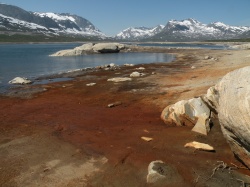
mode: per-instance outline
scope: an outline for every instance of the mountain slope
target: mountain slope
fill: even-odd
[[[153,28],[141,27],[134,27],[136,28],[131,27],[122,31],[115,36],[116,39],[129,40],[137,40],[147,38],[155,35],[162,31],[162,30],[164,27],[163,25],[159,25]]]
[[[174,41],[172,42],[191,41],[215,40],[238,39],[250,37],[250,27],[244,27],[230,26],[220,22],[216,22],[208,24],[204,24],[194,19],[187,19],[179,21],[175,20],[169,21],[165,26],[161,25],[152,28],[142,27],[131,27],[122,31],[112,38],[109,38],[97,28],[88,20],[79,16],[66,13],[49,13],[31,12],[24,10],[19,7],[0,3],[0,34],[11,35],[11,34],[34,35],[54,36],[73,37],[84,37],[87,39],[102,39],[132,41]]]
[[[174,41],[172,42],[191,41],[214,40],[221,39],[229,39],[240,38],[248,36],[250,31],[250,27],[242,27],[230,26],[220,22],[216,22],[208,24],[204,24],[194,19],[189,18],[181,21],[173,20],[169,21],[165,26],[160,25],[154,28],[139,27],[137,28],[130,27],[130,28],[124,30],[115,36],[116,39],[124,40],[141,41]]]
[[[0,31],[26,32],[37,33],[51,35],[74,35],[91,36],[95,36],[105,38],[106,36],[91,23],[87,20],[79,16],[65,13],[61,14],[51,13],[47,13],[29,12],[15,6],[3,4],[0,4]]]
[[[196,20],[192,19],[185,19],[187,20],[175,21],[177,20],[172,20],[168,22],[161,32],[157,34],[150,38],[150,39],[154,40],[173,41],[198,41],[202,40],[221,39],[231,39],[241,37],[244,32],[250,31],[250,27],[238,27],[226,25],[220,22],[216,22],[208,24],[204,24]]]

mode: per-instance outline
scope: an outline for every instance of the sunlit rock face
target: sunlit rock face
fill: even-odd
[[[233,71],[227,74],[215,87],[219,104],[217,108],[219,121],[221,125],[222,131],[225,137],[230,145],[232,150],[237,157],[250,169],[250,66]]]

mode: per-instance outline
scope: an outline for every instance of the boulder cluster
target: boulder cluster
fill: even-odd
[[[249,66],[231,72],[226,75],[214,86],[208,89],[207,94],[200,97],[187,100],[183,100],[167,107],[162,111],[161,117],[166,124],[174,124],[180,126],[186,125],[187,126],[194,126],[192,130],[206,135],[210,129],[211,114],[218,114],[219,123],[220,123],[223,135],[227,140],[234,154],[250,169],[250,75],[250,66]]]
[[[92,43],[87,43],[83,45],[75,48],[73,49],[62,50],[55,53],[49,56],[78,56],[86,54],[101,53],[117,53],[126,48],[124,44],[116,43],[96,43],[98,44]]]

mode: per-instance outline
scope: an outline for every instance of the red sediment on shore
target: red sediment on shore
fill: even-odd
[[[178,174],[182,178],[177,183],[181,185],[185,184],[189,186],[194,184],[194,179],[197,179],[196,173],[209,177],[211,175],[217,161],[223,161],[228,164],[233,163],[241,165],[235,158],[221,132],[218,122],[216,122],[208,136],[203,136],[191,131],[191,127],[180,127],[168,126],[159,118],[164,106],[158,102],[163,98],[170,103],[176,100],[174,92],[169,91],[161,92],[159,88],[150,82],[141,81],[139,77],[131,81],[123,82],[119,83],[107,82],[107,78],[117,77],[114,71],[102,71],[91,72],[86,75],[78,77],[71,81],[38,86],[46,88],[46,92],[35,94],[33,98],[27,99],[0,97],[0,123],[1,137],[13,139],[23,136],[28,136],[41,131],[45,132],[50,136],[54,136],[77,147],[83,153],[89,157],[96,157],[103,156],[108,159],[108,164],[98,176],[99,184],[111,184],[115,181],[122,183],[128,180],[134,181],[131,183],[139,187],[145,185],[145,177],[147,173],[147,167],[150,162],[156,160],[161,160],[175,168]],[[210,144],[215,148],[216,153],[197,151],[192,149],[184,148],[185,144],[192,141],[197,141]],[[145,65],[146,70],[150,70],[147,76],[153,76],[160,79],[163,65]],[[181,79],[185,79],[185,76],[189,77],[190,73],[185,73],[187,66],[172,63],[174,65],[167,65],[166,68],[173,68],[183,73]],[[122,75],[129,74],[135,66],[117,71]],[[175,82],[171,82],[172,86],[178,86],[183,83],[176,79]],[[154,139],[148,142],[141,139],[141,137],[149,137]],[[108,105],[119,101],[119,105],[109,108]],[[159,71],[159,75],[150,75],[151,71]],[[94,81],[96,85],[89,87],[85,85]],[[249,175],[249,171],[241,170]],[[46,151],[54,151],[50,149]],[[90,178],[90,182],[94,180]]]

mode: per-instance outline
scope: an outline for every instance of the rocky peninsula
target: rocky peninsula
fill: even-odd
[[[87,43],[73,49],[63,50],[57,52],[51,55],[52,56],[78,56],[86,54],[103,53],[117,53],[121,51],[129,48],[124,45],[125,44],[115,43],[96,43],[98,44],[92,43]]]
[[[215,186],[247,186],[250,182],[249,159],[249,125],[243,122],[248,120],[248,82],[249,68],[250,58],[249,48],[234,50],[182,49],[173,49],[133,46],[128,49],[125,45],[125,49],[134,52],[162,52],[176,54],[176,59],[171,63],[145,64],[130,66],[96,68],[71,73],[73,80],[42,85],[36,85],[28,84],[10,91],[7,95],[0,96],[0,160],[0,186],[73,186]],[[77,52],[68,51],[67,54],[81,54]],[[112,81],[118,78],[124,81]],[[207,108],[200,107],[207,104]]]

